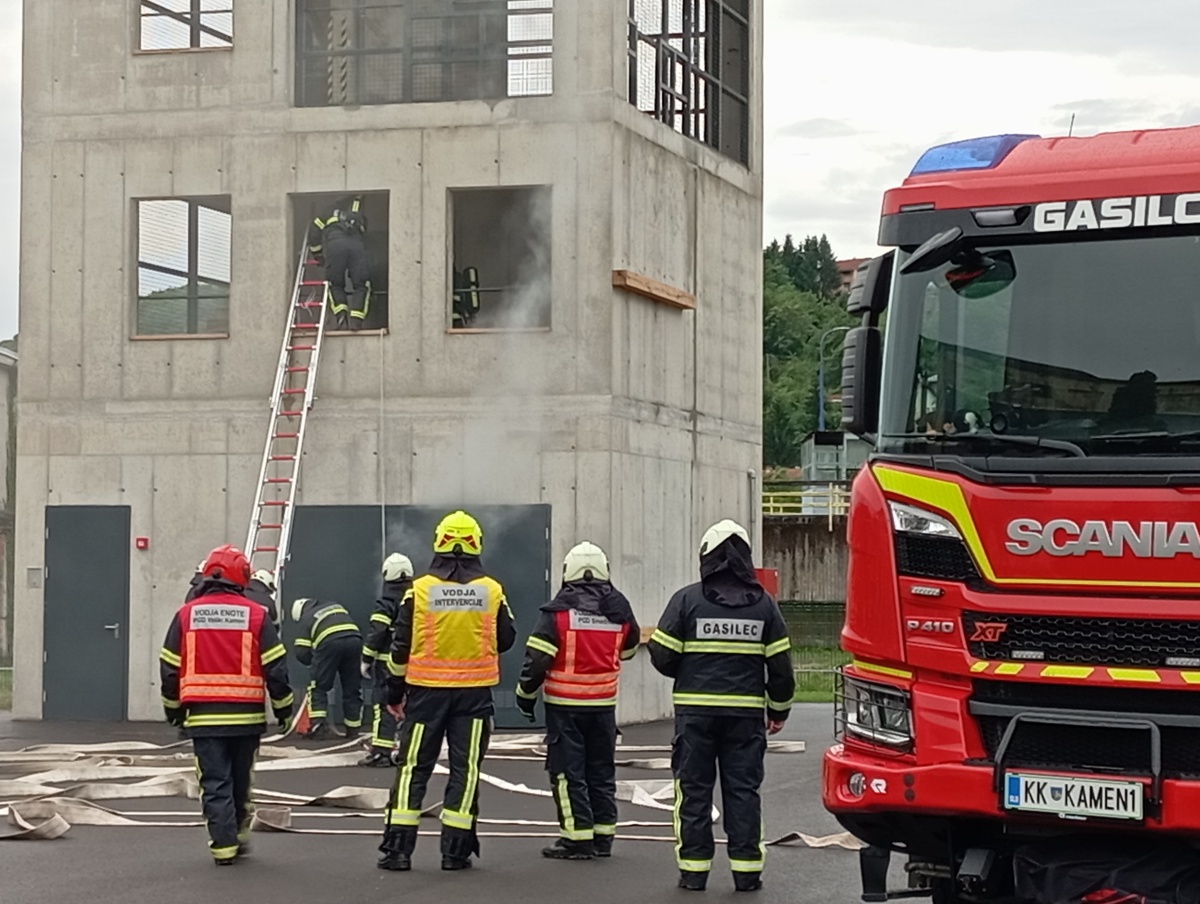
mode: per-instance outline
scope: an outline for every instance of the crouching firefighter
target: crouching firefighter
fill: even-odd
[[[403,719],[397,756],[397,780],[385,814],[386,825],[378,868],[397,871],[410,870],[425,791],[445,738],[449,751],[449,775],[444,793],[441,838],[442,870],[459,870],[471,867],[471,854],[479,855],[477,827],[480,767],[488,746],[494,709],[491,688],[500,681],[500,654],[511,648],[516,638],[515,625],[501,585],[485,573],[480,560],[483,538],[479,523],[463,511],[447,515],[435,529],[433,560],[428,573],[417,578],[400,604],[389,661],[389,701],[394,715]]]
[[[265,703],[269,697],[274,714],[285,730],[292,713],[293,697],[288,681],[286,651],[265,609],[244,596],[251,570],[245,554],[229,544],[214,550],[205,561],[196,597],[179,608],[169,627],[159,659],[163,701],[168,721],[184,730],[193,743],[211,854],[218,865],[230,865],[239,855],[247,853],[253,809],[250,801],[251,775],[260,739],[266,727]]]
[[[301,664],[311,667],[311,682],[309,686],[311,727],[304,737],[311,740],[326,739],[333,736],[328,709],[328,697],[336,682],[340,681],[343,718],[347,738],[357,738],[362,724],[362,704],[360,662],[362,638],[357,625],[344,607],[337,603],[308,599],[298,599],[292,605],[292,618],[299,626],[299,634],[294,644],[296,657]]]
[[[368,632],[362,650],[361,672],[364,678],[372,681],[372,726],[369,753],[357,764],[363,766],[387,767],[392,765],[391,756],[396,746],[397,721],[387,706],[388,683],[387,659],[392,645],[393,631],[401,601],[412,586],[414,571],[410,560],[401,553],[391,553],[382,564],[383,591],[370,617]]]
[[[737,891],[760,890],[765,857],[759,789],[763,780],[767,733],[779,732],[790,710],[795,685],[786,625],[774,599],[759,584],[753,566],[748,535],[740,525],[725,519],[707,530],[700,545],[700,582],[681,589],[670,600],[648,645],[656,670],[674,679],[675,734],[672,761],[676,792],[675,809],[679,887],[689,890],[704,890],[713,859],[712,802],[714,784],[719,773],[724,805],[728,855]]]
[[[554,846],[543,849],[542,854],[549,859],[582,860],[611,856],[617,821],[615,748],[617,731],[615,711],[621,661],[634,656],[640,639],[640,630],[627,599],[610,582],[609,561],[601,548],[585,541],[568,551],[564,561],[562,586],[555,598],[541,608],[541,616],[527,643],[524,666],[516,692],[518,706],[532,722],[538,688],[544,688],[547,738],[547,769],[558,814],[560,838]]]

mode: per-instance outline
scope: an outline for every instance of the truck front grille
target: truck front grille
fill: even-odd
[[[999,615],[965,611],[963,616],[970,652],[977,659],[1029,661],[1070,664],[1148,666],[1200,668],[1200,623],[1170,620],[1088,618],[1045,615]],[[978,629],[985,622],[990,628]]]
[[[898,533],[894,536],[898,570],[901,575],[931,579],[965,582],[981,582],[980,576],[964,543],[959,539],[936,537],[929,537],[907,533]]]
[[[1009,721],[1019,712],[1046,714],[1067,711],[1078,715],[1140,720],[1157,723],[1161,734],[1163,774],[1168,777],[1200,777],[1200,691],[1152,690],[976,680],[970,703],[989,760],[994,761]],[[1061,769],[1067,771],[1151,775],[1150,733],[1143,729],[1018,722],[1004,760],[1005,768]]]

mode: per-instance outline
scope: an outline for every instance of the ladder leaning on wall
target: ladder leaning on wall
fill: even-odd
[[[319,359],[325,335],[326,314],[329,302],[329,288],[320,264],[311,258],[306,240],[300,250],[288,320],[284,333],[271,400],[271,411],[245,549],[253,570],[264,569],[274,574],[277,588],[282,587],[282,573],[287,564],[304,441],[310,412],[314,401]]]

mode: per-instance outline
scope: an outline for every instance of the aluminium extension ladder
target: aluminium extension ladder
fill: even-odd
[[[300,252],[290,310],[281,348],[272,396],[271,413],[245,549],[253,570],[264,569],[274,574],[277,588],[282,586],[282,572],[287,564],[303,448],[309,413],[313,404],[319,359],[323,343],[330,292],[320,264],[311,258],[306,240]]]

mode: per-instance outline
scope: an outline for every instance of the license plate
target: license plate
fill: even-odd
[[[1089,778],[1008,772],[1005,776],[1005,809],[1053,814],[1066,818],[1099,818],[1137,820],[1143,819],[1144,789],[1142,783]]]

